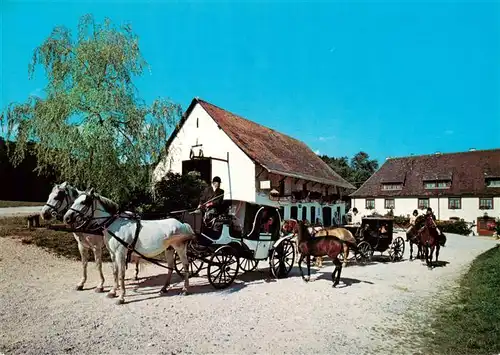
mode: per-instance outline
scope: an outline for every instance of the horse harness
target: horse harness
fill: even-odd
[[[108,233],[127,249],[126,264],[126,269],[128,268],[128,264],[131,258],[131,254],[134,252],[139,255],[143,259],[163,268],[170,270],[174,270],[174,269],[164,265],[159,262],[159,260],[152,258],[150,258],[135,250],[135,248],[142,226],[140,216],[136,214],[133,216],[127,216],[126,218],[135,220],[136,224],[136,229],[133,241],[129,244],[108,229],[109,226],[119,217],[123,218],[121,210],[111,216],[107,217],[99,217],[107,219],[101,224],[103,225],[98,225],[95,229],[91,231],[94,234],[98,233],[103,234],[105,230]],[[90,217],[85,220],[84,212],[71,208],[69,208],[73,211],[79,214],[84,219],[84,223],[75,229],[82,229],[88,226],[93,220],[99,218]],[[94,204],[92,204],[92,215],[94,214],[95,208]]]

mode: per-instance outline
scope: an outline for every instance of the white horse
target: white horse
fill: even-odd
[[[79,195],[84,192],[72,186],[66,181],[60,184],[56,184],[53,188],[45,204],[40,211],[40,216],[45,220],[50,220],[54,218],[62,221],[64,215]],[[82,290],[87,279],[88,251],[92,250],[94,255],[96,266],[100,276],[100,280],[94,292],[103,292],[104,278],[102,270],[102,249],[104,245],[103,235],[98,235],[79,233],[72,233],[77,242],[82,261],[83,271],[82,280],[76,285],[76,290]],[[134,254],[133,259],[136,265],[134,279],[138,280],[139,264],[139,258]]]
[[[124,280],[125,276],[127,248],[116,238],[120,239],[130,247],[137,236],[134,250],[146,257],[151,258],[165,252],[168,267],[168,271],[165,283],[159,294],[166,293],[170,283],[175,261],[174,256],[174,250],[178,254],[183,265],[184,277],[184,286],[182,290],[182,294],[188,294],[189,280],[187,249],[188,242],[196,238],[190,226],[173,218],[169,218],[161,220],[148,220],[138,222],[132,215],[125,213],[119,213],[118,205],[109,199],[94,192],[93,188],[78,197],[62,219],[68,224],[86,222],[88,228],[97,226],[103,228],[104,240],[111,256],[115,283],[107,296],[111,298],[116,297],[116,291],[120,286],[121,292],[117,304],[124,304],[125,288]]]

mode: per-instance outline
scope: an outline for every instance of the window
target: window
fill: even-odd
[[[374,209],[375,207],[375,200],[373,199],[366,199],[365,204],[365,208],[368,209]]]
[[[487,187],[500,187],[500,179],[490,179],[488,180],[487,181]]]
[[[384,203],[385,207],[385,209],[394,209],[395,207],[395,200],[393,199],[385,199]]]
[[[311,217],[311,221],[310,219],[311,224],[315,224],[316,222],[316,215],[315,206],[311,206],[310,209]]]
[[[402,184],[400,183],[392,183],[390,184],[382,184],[382,190],[401,190],[402,188]]]
[[[450,188],[451,186],[451,181],[428,181],[424,182],[424,188],[427,189],[443,189]]]
[[[493,198],[480,198],[479,201],[479,208],[482,209],[493,209]]]
[[[429,207],[429,199],[427,198],[419,198],[418,201],[418,208],[421,209],[425,209]]]
[[[449,198],[448,201],[448,208],[453,210],[457,209],[461,209],[461,198]]]
[[[292,206],[290,210],[290,219],[297,219],[298,215],[298,207],[296,206]]]
[[[303,206],[302,209],[302,219],[303,221],[307,220],[307,207]]]

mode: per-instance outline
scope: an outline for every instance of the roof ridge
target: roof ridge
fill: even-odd
[[[463,154],[469,154],[485,152],[493,152],[500,151],[500,148],[492,148],[488,149],[478,149],[471,151],[461,151],[445,153],[432,153],[406,156],[390,157],[385,160],[407,159],[417,158],[424,157],[433,156],[431,157],[440,156],[445,156]]]
[[[259,123],[248,119],[244,117],[239,114],[233,112],[205,100],[198,97],[196,97],[197,101],[199,101],[210,105],[216,107],[216,108],[229,113],[237,117],[250,123],[270,130],[276,133],[277,134],[281,135],[296,141],[308,147],[306,143],[301,140],[298,139],[284,133],[277,131],[277,130]]]

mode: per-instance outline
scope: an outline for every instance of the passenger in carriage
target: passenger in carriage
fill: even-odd
[[[204,220],[207,225],[213,224],[214,219],[222,213],[223,213],[224,204],[223,202],[224,194],[224,190],[220,188],[221,180],[219,176],[215,176],[212,181],[212,186],[207,187],[203,192],[200,198],[198,209],[204,209],[205,211]]]

